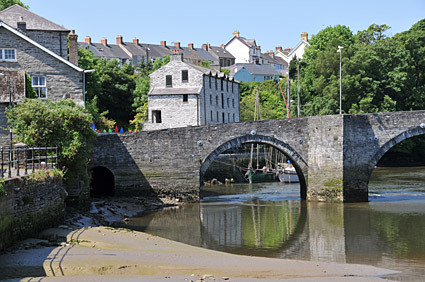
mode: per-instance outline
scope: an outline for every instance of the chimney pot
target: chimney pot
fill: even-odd
[[[168,47],[166,45],[166,41],[162,41],[160,42],[161,46],[166,47]]]
[[[189,43],[188,46],[188,48],[193,49],[194,49],[194,44],[193,43]]]
[[[239,37],[239,31],[234,31],[233,34],[234,37]]]
[[[302,32],[301,35],[301,40],[308,41],[308,33],[306,32]]]
[[[123,43],[123,37],[120,35],[119,34],[116,38],[116,44],[118,45],[122,45]]]
[[[91,44],[91,37],[90,36],[86,36],[85,39],[85,43]]]
[[[134,37],[133,42],[134,44],[139,45],[139,39],[135,38]]]
[[[276,53],[278,51],[282,52],[282,50],[283,50],[281,46],[277,46],[276,48],[275,46]]]
[[[203,44],[202,47],[204,50],[208,51],[208,45],[207,44]]]
[[[284,48],[284,52],[288,52],[287,53],[291,52],[291,49],[290,48],[286,48],[285,50]]]
[[[180,42],[175,42],[174,45],[176,48],[180,49]]]
[[[223,45],[222,43],[220,47],[224,49],[225,47],[224,43]]]
[[[107,39],[106,38],[102,38],[101,40],[101,44],[105,45],[106,47],[107,43]]]

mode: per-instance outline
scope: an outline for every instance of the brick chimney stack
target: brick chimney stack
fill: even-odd
[[[289,53],[291,52],[291,49],[290,48],[286,48],[285,50],[284,48],[284,52]]]
[[[239,31],[234,31],[233,33],[233,37],[239,37]]]
[[[134,44],[139,45],[139,39],[135,38],[134,37],[133,42]]]
[[[277,46],[276,48],[275,46],[276,53],[278,51],[282,52],[283,50],[282,46]]]
[[[194,48],[194,44],[193,43],[189,43],[188,45],[188,49],[189,48],[193,50]]]
[[[172,51],[174,52],[170,55],[170,61],[183,61],[183,54],[178,51],[180,50],[176,49]]]
[[[102,38],[101,40],[101,44],[105,45],[106,47],[107,45],[107,39],[106,38]]]
[[[68,37],[69,47],[68,53],[69,57],[69,61],[73,64],[77,66],[78,66],[78,44],[77,39],[78,41],[78,35],[76,35],[74,30],[73,30],[69,33]]]
[[[206,50],[207,52],[208,50],[208,45],[207,44],[203,44],[202,47],[202,49]]]
[[[225,47],[224,43],[223,45],[222,43],[220,47],[224,49]]]
[[[161,46],[166,47],[168,47],[166,45],[166,41],[161,41],[160,44]]]
[[[308,33],[306,32],[302,32],[301,35],[301,40],[307,41],[308,43]]]
[[[18,22],[17,21],[17,26],[18,30],[24,33],[26,33],[26,23],[23,18],[24,17],[20,16]]]
[[[85,39],[85,43],[91,44],[92,42],[91,41],[91,37],[90,36],[86,36]]]
[[[176,48],[180,49],[180,42],[175,42],[174,45]]]
[[[123,43],[123,37],[120,35],[119,34],[116,38],[116,44],[118,45],[122,45]]]

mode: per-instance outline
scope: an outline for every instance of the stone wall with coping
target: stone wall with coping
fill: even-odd
[[[0,194],[0,250],[2,250],[14,242],[36,234],[46,228],[52,227],[56,224],[63,222],[64,218],[65,208],[64,200],[66,196],[66,193],[62,183],[62,178],[58,176],[53,176],[38,180],[33,180],[27,177],[7,179],[1,184],[2,188]]]

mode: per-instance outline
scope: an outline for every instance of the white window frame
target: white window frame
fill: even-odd
[[[16,49],[10,48],[0,48],[0,61],[4,61],[13,62],[17,61],[17,54]],[[6,58],[6,51],[13,51],[14,58],[12,59]]]
[[[36,92],[39,99],[47,99],[47,80],[46,76],[37,76],[33,75],[35,76],[31,76],[31,84],[33,88]],[[45,89],[45,97],[40,97],[40,91],[43,89]],[[44,84],[39,84],[39,78],[44,78]],[[34,79],[37,78],[38,78],[37,84],[34,84]]]

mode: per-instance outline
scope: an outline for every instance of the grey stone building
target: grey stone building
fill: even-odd
[[[170,62],[150,75],[151,89],[148,95],[148,108],[149,118],[144,127],[145,130],[152,130],[169,128],[233,122],[240,122],[239,83],[233,79],[231,79],[224,74],[190,63],[183,61],[183,54],[176,52],[170,56]]]

